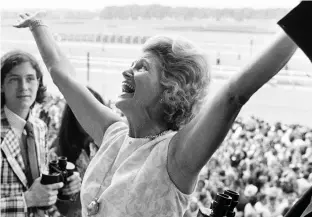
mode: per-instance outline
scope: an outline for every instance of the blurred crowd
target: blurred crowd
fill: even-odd
[[[310,128],[298,125],[287,125],[280,123],[270,124],[264,121],[254,117],[244,118],[239,117],[235,122],[223,143],[201,172],[200,178],[190,207],[185,217],[192,216],[196,216],[197,210],[202,209],[209,208],[214,197],[217,193],[221,193],[227,189],[234,190],[240,194],[240,200],[236,208],[236,216],[249,217],[279,217],[284,215],[293,204],[312,184],[312,129]]]
[[[236,216],[247,217],[282,217],[295,201],[309,188],[312,183],[312,129],[304,126],[296,125],[288,125],[278,122],[274,124],[270,124],[255,117],[250,117],[246,118],[238,117],[221,146],[202,170],[195,191],[192,196],[192,201],[184,217],[189,217],[196,216],[199,209],[203,210],[209,209],[214,197],[218,193],[222,193],[225,189],[230,189],[239,193],[240,197],[239,203],[236,207]],[[57,96],[49,96],[48,100],[35,108],[36,115],[40,117],[48,125],[49,131],[48,141],[50,145],[55,139],[60,126],[63,110],[66,104],[65,100],[61,97]],[[111,101],[103,102],[122,116],[122,114],[116,109]]]

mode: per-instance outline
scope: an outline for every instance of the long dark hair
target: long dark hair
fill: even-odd
[[[4,54],[1,58],[1,88],[2,86],[5,78],[10,71],[16,66],[26,62],[29,62],[33,68],[36,72],[36,75],[39,82],[39,85],[36,97],[35,102],[39,103],[43,102],[46,96],[46,90],[47,90],[43,83],[43,73],[40,67],[38,62],[34,56],[24,51],[18,50],[14,50]],[[1,107],[2,109],[5,104],[5,97],[4,93],[1,93]],[[31,106],[31,108],[33,107],[35,103]]]
[[[81,153],[82,149],[84,149],[90,157],[90,152],[89,143],[92,142],[92,139],[81,126],[70,108],[67,103],[64,109],[58,137],[59,154],[67,157],[68,161],[75,163],[75,162]],[[96,99],[103,104],[105,104],[101,96],[95,91],[88,86],[89,91],[93,94]]]

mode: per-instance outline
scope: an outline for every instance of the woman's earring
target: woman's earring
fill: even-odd
[[[163,103],[164,101],[162,97],[160,100],[160,103]]]

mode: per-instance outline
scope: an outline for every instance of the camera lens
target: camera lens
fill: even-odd
[[[61,172],[60,171],[58,167],[58,161],[57,160],[53,160],[49,162],[49,173],[51,174],[56,172],[57,173]]]
[[[215,199],[212,204],[212,211],[213,215],[211,216],[216,216],[221,217],[226,216],[229,207],[231,202],[231,198],[229,196],[222,193],[223,194],[217,194],[217,195]]]
[[[59,157],[58,158],[58,164],[60,168],[62,171],[66,170],[67,161],[67,157],[61,156]]]
[[[227,212],[227,217],[231,217],[235,216],[234,209],[238,203],[239,198],[239,194],[236,192],[231,190],[227,190],[223,193],[226,195],[230,196],[231,198],[231,203],[229,207],[228,214]]]
[[[75,169],[75,165],[73,163],[69,162],[67,162],[66,168],[68,176],[74,175],[73,174]]]

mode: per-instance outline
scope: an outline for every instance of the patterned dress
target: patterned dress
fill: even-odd
[[[175,132],[170,132],[153,140],[143,138],[132,138],[128,136],[128,125],[122,122],[117,122],[110,126],[105,133],[102,144],[94,157],[91,161],[84,177],[81,190],[82,216],[87,216],[87,207],[95,197],[99,198],[99,212],[94,216],[117,217],[182,217],[188,206],[190,195],[186,195],[179,191],[170,178],[167,169],[167,155],[169,143]]]

